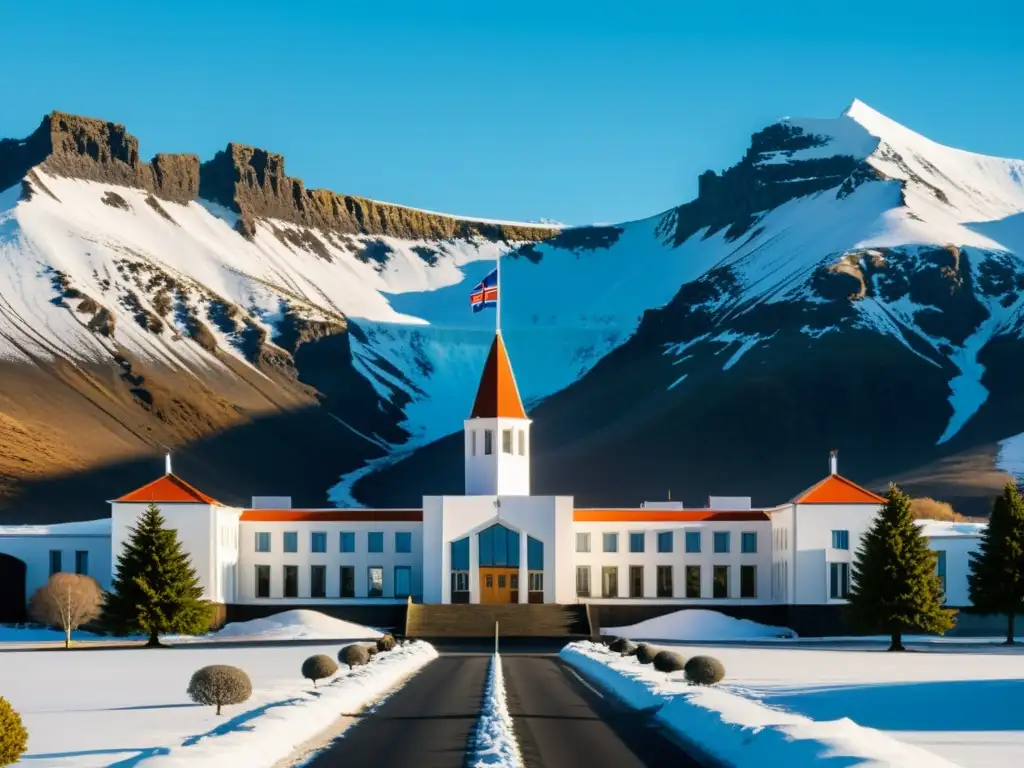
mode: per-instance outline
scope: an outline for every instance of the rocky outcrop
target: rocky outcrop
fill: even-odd
[[[37,165],[50,174],[143,189],[160,198],[177,202],[188,202],[198,195],[199,159],[194,155],[157,155],[150,164],[140,161],[138,139],[129,133],[123,125],[96,119],[54,111],[45,117],[37,130],[25,140],[0,139],[0,190],[15,185]]]
[[[530,241],[541,240],[557,234],[559,230],[465,220],[319,189],[307,190],[302,181],[286,174],[283,156],[253,147],[231,143],[211,160],[202,164],[200,171],[200,196],[228,207],[240,214],[239,229],[246,236],[254,235],[256,219],[271,218],[326,231],[348,234],[386,235],[412,239],[439,239],[481,237],[494,241]]]

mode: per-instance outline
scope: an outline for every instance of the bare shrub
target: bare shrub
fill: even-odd
[[[30,599],[29,612],[34,620],[47,626],[63,630],[65,634],[65,648],[70,648],[72,631],[97,618],[101,613],[102,593],[97,582],[88,576],[68,573],[57,573],[52,575],[46,584],[36,590]]]
[[[686,662],[685,658],[680,653],[664,650],[657,653],[653,659],[653,665],[656,670],[667,673],[670,673],[684,670]]]
[[[358,644],[354,644],[343,647],[338,655],[338,661],[349,666],[350,671],[355,666],[366,665],[371,657],[366,646]]]
[[[323,679],[333,676],[338,670],[338,664],[329,656],[323,654],[319,654],[310,657],[305,660],[301,669],[302,676],[313,681],[315,688],[319,679]]]
[[[376,643],[376,647],[378,651],[385,652],[393,650],[396,646],[395,638],[389,633],[379,638]]]
[[[910,499],[911,513],[915,519],[924,519],[954,522],[965,522],[966,518],[956,512],[950,503],[936,500],[928,497],[920,497]]]
[[[226,665],[212,665],[201,668],[192,675],[187,692],[192,701],[203,705],[216,706],[216,714],[220,715],[222,706],[239,704],[248,700],[252,692],[251,682],[247,674],[237,667]]]
[[[684,668],[684,674],[688,682],[697,685],[715,685],[724,678],[725,672],[723,664],[715,658],[707,656],[695,656],[687,661]]]

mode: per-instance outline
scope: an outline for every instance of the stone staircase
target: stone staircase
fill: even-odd
[[[406,636],[412,638],[488,638],[494,636],[496,620],[501,637],[563,638],[581,638],[590,636],[590,627],[585,605],[531,604],[499,605],[475,604],[457,604],[435,605],[409,604],[406,620]]]

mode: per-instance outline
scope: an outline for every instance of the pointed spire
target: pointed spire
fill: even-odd
[[[500,333],[496,333],[484,366],[478,390],[470,418],[527,418],[519,393],[510,362]]]

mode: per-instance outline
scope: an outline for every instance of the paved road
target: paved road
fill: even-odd
[[[463,768],[471,735],[478,717],[490,658],[484,655],[441,656],[430,663],[376,709],[344,732],[343,736],[307,764],[309,768]]]
[[[628,710],[607,696],[603,697],[582,683],[555,655],[502,655],[508,705],[526,768],[659,768],[666,765],[675,768],[701,768],[657,728],[650,715]]]

